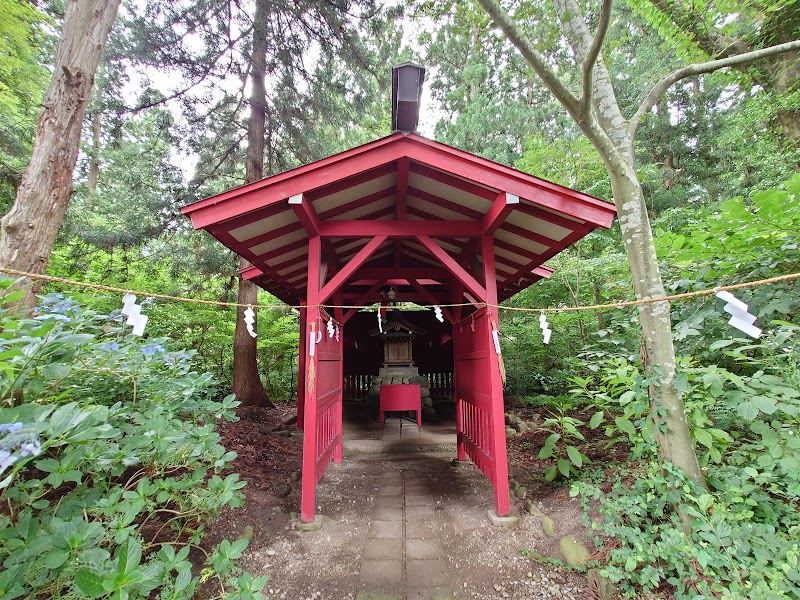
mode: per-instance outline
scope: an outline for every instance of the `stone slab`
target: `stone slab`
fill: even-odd
[[[511,515],[502,517],[498,515],[494,509],[488,510],[488,516],[490,521],[493,526],[500,527],[509,527],[515,525],[518,521],[518,517]]]
[[[293,528],[298,531],[303,532],[309,532],[318,531],[322,527],[322,523],[323,519],[321,515],[316,515],[315,519],[308,523],[300,521],[295,521],[293,524]]]
[[[380,561],[385,560],[399,561],[403,560],[403,546],[401,538],[385,538],[381,539],[367,539],[363,554],[363,560],[376,560]]]
[[[418,495],[406,496],[405,501],[406,507],[435,506],[436,502],[434,498],[430,493],[425,495]]]
[[[430,522],[424,521],[415,521],[406,523],[405,530],[407,540],[414,539],[426,539],[435,538],[434,530]]]
[[[399,496],[403,494],[403,487],[399,485],[381,485],[377,493],[382,496]]]
[[[433,560],[406,560],[407,580],[408,586],[423,588],[439,587],[448,584],[448,574],[447,561],[442,559],[437,559]]]
[[[408,539],[406,543],[406,560],[423,560],[440,559],[446,556],[446,550],[440,540],[435,538],[429,539]]]
[[[372,589],[378,590],[401,585],[403,581],[403,562],[394,560],[364,560],[361,567],[360,578],[361,586],[367,590]]]
[[[378,496],[375,498],[374,507],[377,508],[402,508],[404,503],[404,498],[400,495],[395,496]]]
[[[369,526],[368,537],[370,539],[397,538],[402,538],[402,533],[403,525],[402,521],[372,521]]]
[[[371,521],[403,521],[403,511],[402,507],[374,507],[372,514]]]
[[[412,505],[406,507],[405,514],[406,521],[433,519],[436,515],[436,511],[433,505],[424,505],[418,506]]]

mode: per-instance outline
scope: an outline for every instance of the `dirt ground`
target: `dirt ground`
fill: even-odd
[[[526,497],[555,522],[556,537],[544,535],[540,517],[525,512],[523,499],[514,499],[518,524],[510,528],[492,527],[486,513],[493,505],[493,486],[472,464],[452,466],[454,454],[448,444],[417,448],[414,454],[372,452],[369,445],[378,437],[375,427],[345,427],[345,457],[340,465],[331,465],[318,486],[317,510],[325,518],[319,531],[302,533],[292,529],[300,503],[299,473],[302,457],[302,436],[293,425],[283,424],[292,414],[293,406],[273,409],[246,408],[239,411],[240,421],[223,426],[223,445],[239,454],[234,467],[247,482],[245,507],[224,512],[211,530],[210,541],[237,537],[248,525],[254,528],[254,537],[241,565],[255,574],[268,574],[267,597],[296,600],[308,598],[469,598],[486,599],[593,598],[584,574],[524,555],[526,549],[552,559],[559,559],[558,539],[568,533],[592,547],[581,521],[580,501],[569,497],[568,487],[542,483],[540,475],[547,466],[535,456],[547,434],[527,432],[508,441],[510,476],[529,488]],[[388,473],[399,472],[430,481],[436,506],[432,518],[425,520],[431,535],[442,542],[444,550],[438,564],[447,564],[447,581],[439,595],[415,595],[405,590],[389,596],[377,596],[364,591],[364,573],[360,571],[371,518]],[[444,435],[453,430],[448,422],[424,428]]]

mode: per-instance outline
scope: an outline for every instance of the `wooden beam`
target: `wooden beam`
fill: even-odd
[[[309,236],[315,236],[319,234],[320,219],[312,205],[307,199],[305,199],[302,193],[291,196],[288,200],[288,202],[298,219],[301,223]]]
[[[396,203],[396,219],[401,220],[405,219],[406,200],[406,195],[408,187],[409,161],[408,157],[402,157],[397,162]]]
[[[509,214],[519,205],[520,201],[518,196],[505,192],[501,192],[493,203],[491,207],[484,216],[482,220],[483,231],[484,235],[492,235],[498,228],[502,226]]]
[[[486,296],[486,289],[482,286],[460,265],[446,252],[429,237],[426,235],[416,235],[416,239],[460,281],[476,296],[481,300],[485,300]]]
[[[349,261],[343,266],[319,292],[319,304],[323,303],[346,282],[349,277],[376,251],[378,247],[386,241],[387,236],[383,235],[378,235],[372,239]]]
[[[356,273],[356,277],[369,279],[383,277],[388,277],[402,279],[408,279],[412,277],[419,279],[444,279],[449,277],[449,271],[443,268],[435,267],[402,267],[398,268],[391,266],[385,267],[362,267]]]
[[[324,222],[320,223],[320,235],[324,237],[345,238],[384,236],[392,238],[413,238],[421,235],[427,237],[480,237],[482,233],[480,222],[463,220],[449,221],[372,221],[365,219],[361,220],[348,220]]]

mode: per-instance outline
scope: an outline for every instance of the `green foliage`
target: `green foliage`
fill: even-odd
[[[719,471],[721,488],[709,493],[687,479],[674,467],[653,462],[644,470],[635,471],[632,483],[618,477],[610,493],[603,492],[592,484],[578,483],[573,486],[572,495],[581,494],[587,511],[598,504],[603,517],[602,523],[585,520],[591,528],[614,538],[622,546],[609,549],[608,562],[600,572],[617,584],[628,597],[637,596],[640,589],[648,595],[666,584],[676,589],[675,598],[682,599],[702,597],[772,599],[797,597],[800,592],[800,545],[797,540],[800,533],[800,516],[791,505],[767,494],[750,478],[736,471]],[[692,519],[692,530],[689,536],[684,534],[677,506]],[[759,514],[752,509],[757,498]]]
[[[49,77],[49,73],[43,64],[43,55],[47,53],[50,41],[44,31],[49,19],[32,3],[15,0],[0,0],[0,102],[0,202],[0,213],[5,213],[12,201],[23,172],[29,160],[36,120]]]
[[[236,455],[225,450],[215,429],[220,419],[233,420],[234,397],[221,397],[212,376],[194,371],[194,352],[174,349],[166,338],[142,340],[124,332],[118,310],[106,316],[82,308],[77,302],[58,294],[46,295],[35,318],[26,318],[4,311],[0,316],[0,423],[20,423],[0,435],[0,456],[5,477],[0,485],[5,510],[0,518],[0,553],[5,557],[0,582],[0,598],[34,597],[147,598],[190,598],[202,580],[212,577],[220,583],[220,597],[255,598],[266,580],[243,574],[233,561],[240,557],[247,542],[224,542],[208,554],[202,574],[193,573],[188,551],[199,545],[207,523],[224,506],[241,506],[243,482],[235,475],[222,473]],[[1,280],[5,305],[14,299],[9,280]]]
[[[723,352],[736,368],[735,372],[716,365],[702,365],[686,357],[679,361],[675,382],[685,401],[687,419],[710,489],[699,489],[671,467],[650,463],[646,471],[635,472],[633,481],[620,473],[610,495],[587,483],[574,488],[586,501],[599,502],[604,522],[590,524],[623,545],[611,550],[603,572],[632,596],[637,590],[652,591],[666,584],[677,588],[677,598],[695,598],[697,593],[727,598],[795,598],[800,592],[798,572],[800,517],[795,509],[800,498],[800,419],[800,328],[788,323],[775,323],[775,329],[758,341],[722,340],[712,345],[712,351]],[[622,411],[622,415],[607,423],[607,433],[613,437],[622,432],[632,441],[634,456],[654,458],[653,424],[658,418],[657,406],[653,416],[647,397],[648,381],[639,375],[635,367],[620,359],[607,361],[593,377],[575,378],[574,395],[609,410]],[[692,534],[686,538],[676,506],[692,519]]]
[[[585,437],[580,430],[588,425],[584,421],[566,414],[563,409],[553,413],[543,421],[541,428],[550,433],[545,443],[538,453],[538,459],[556,459],[556,464],[548,468],[544,475],[545,481],[553,481],[559,474],[566,479],[575,476],[584,465],[591,462],[589,458],[579,450],[578,444],[585,441]],[[596,429],[603,420],[603,413],[599,411],[593,415],[588,424],[589,429]]]

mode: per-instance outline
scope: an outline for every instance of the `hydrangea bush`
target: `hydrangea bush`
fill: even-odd
[[[203,597],[257,598],[267,579],[241,572],[235,563],[247,546],[248,540],[224,541],[209,552],[200,545],[208,521],[225,506],[241,506],[243,484],[237,474],[221,474],[235,456],[221,445],[216,423],[236,418],[231,410],[238,404],[232,396],[224,396],[210,375],[194,371],[192,351],[172,351],[169,339],[141,339],[131,335],[118,311],[102,316],[57,293],[46,296],[31,319],[7,311],[18,295],[10,280],[0,280],[0,395],[0,498],[4,510],[0,511],[0,599],[29,598],[191,598],[202,584]]]

